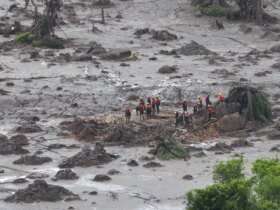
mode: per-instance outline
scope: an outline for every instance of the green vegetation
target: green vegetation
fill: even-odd
[[[240,159],[235,159],[225,162],[221,162],[215,166],[213,174],[213,178],[215,182],[219,183],[226,182],[230,181],[234,179],[240,179],[244,177],[243,170],[243,158],[238,158]]]
[[[242,158],[220,163],[215,167],[213,176],[216,183],[203,189],[193,190],[187,194],[188,204],[187,210],[280,210],[280,161],[277,159],[261,159],[254,162],[252,167],[253,177],[245,177],[243,173],[243,159]]]
[[[227,8],[217,5],[212,5],[208,6],[199,6],[198,8],[202,14],[209,16],[216,17],[221,17],[226,16],[228,11],[227,12]]]
[[[259,93],[254,96],[253,97],[253,101],[252,99],[254,117],[256,120],[264,122],[268,120],[272,119],[272,113],[269,101],[267,99],[263,94]]]
[[[48,37],[40,39],[39,39],[30,32],[24,32],[26,33],[21,33],[16,36],[16,42],[20,44],[30,44],[34,47],[38,47],[43,48],[43,47],[55,49],[62,49],[64,48],[64,44],[63,40],[55,37],[47,38]]]
[[[182,159],[186,158],[188,154],[187,151],[174,140],[172,139],[168,139],[166,140],[162,140],[158,145],[155,154],[159,159],[163,160],[178,159]]]
[[[21,33],[16,36],[16,42],[20,44],[32,44],[32,43],[34,39],[34,37],[32,33],[30,32],[23,32],[25,33]]]

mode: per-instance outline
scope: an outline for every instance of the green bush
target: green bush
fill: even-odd
[[[54,49],[63,49],[64,47],[64,42],[61,40],[57,38],[53,38],[53,37],[51,38],[47,38],[39,40],[36,40],[32,42],[32,46],[35,47],[44,47]]]
[[[25,33],[21,33],[16,36],[16,42],[22,44],[30,44],[32,43],[34,39],[34,35],[30,32],[23,32]]]
[[[205,189],[196,190],[192,191],[187,194],[188,202],[188,210],[248,210],[252,209],[252,205],[250,201],[251,187],[251,182],[244,179],[236,179],[225,183],[221,183],[215,184],[210,186]]]
[[[237,179],[244,178],[244,174],[243,173],[242,174],[244,162],[243,164],[243,159],[242,157],[238,159],[234,159],[226,162],[221,162],[215,166],[213,174],[213,178],[215,182],[225,182],[230,181],[234,179]]]
[[[209,186],[204,189],[194,190],[187,194],[188,204],[187,210],[280,210],[280,161],[277,159],[272,159],[268,160],[264,159],[256,160],[253,164],[252,171],[254,175],[252,178],[245,178],[242,171],[243,167],[243,158],[232,160],[226,162],[222,162],[217,165],[214,170],[214,179],[217,183]]]
[[[188,154],[186,150],[181,146],[173,139],[167,139],[162,141],[161,141],[157,147],[157,150],[155,155],[161,160],[179,159],[183,159],[187,157]]]
[[[227,12],[227,9],[218,5],[209,5],[211,6],[203,7],[199,7],[199,11],[200,10],[202,14],[209,16],[216,17],[221,17],[226,16]]]
[[[256,160],[253,164],[252,172],[260,179],[261,179],[265,176],[270,175],[276,176],[280,176],[280,161],[277,159],[259,159],[261,160]]]

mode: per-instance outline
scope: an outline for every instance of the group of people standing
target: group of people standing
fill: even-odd
[[[145,118],[145,113],[147,119],[151,119],[153,115],[159,114],[160,112],[160,106],[161,102],[159,98],[160,97],[149,97],[147,98],[147,102],[146,104],[144,99],[140,99],[139,102],[139,103],[136,107],[136,115],[140,117],[140,120],[144,120]],[[131,118],[131,112],[130,108],[128,108],[125,110],[125,114],[126,122],[129,122]]]

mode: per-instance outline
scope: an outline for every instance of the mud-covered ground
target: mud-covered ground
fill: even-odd
[[[124,106],[136,103],[127,99],[133,95],[142,96],[155,95],[161,98],[166,110],[174,110],[174,104],[183,99],[195,101],[198,95],[215,94],[219,92],[225,93],[232,85],[241,81],[253,84],[269,94],[276,122],[279,114],[279,89],[280,63],[279,56],[280,24],[268,24],[264,26],[257,26],[252,23],[231,22],[224,20],[225,30],[215,29],[215,18],[200,17],[187,0],[158,0],[154,1],[134,0],[123,1],[115,0],[112,7],[105,9],[106,25],[100,24],[100,9],[94,7],[90,1],[65,0],[62,17],[64,22],[56,34],[71,41],[64,50],[34,49],[30,47],[11,46],[6,49],[1,44],[0,59],[0,133],[10,137],[19,132],[18,127],[28,125],[35,120],[42,131],[26,135],[29,140],[29,145],[23,147],[33,154],[40,151],[38,155],[51,157],[53,161],[38,165],[18,165],[13,163],[21,155],[1,155],[0,165],[4,168],[4,173],[0,175],[0,197],[4,199],[19,189],[24,188],[34,180],[27,178],[30,183],[20,184],[10,183],[15,179],[25,177],[32,172],[46,173],[49,177],[44,179],[49,183],[63,186],[81,197],[80,201],[62,202],[43,202],[31,204],[0,202],[0,210],[50,209],[55,210],[88,208],[102,210],[145,210],[183,210],[186,206],[185,193],[191,189],[205,186],[212,182],[211,175],[212,169],[217,161],[229,159],[236,153],[245,155],[246,165],[259,157],[274,157],[278,154],[269,150],[279,143],[279,133],[273,130],[273,125],[263,132],[249,134],[248,140],[253,140],[254,147],[237,148],[229,154],[205,151],[206,157],[193,157],[189,160],[159,161],[164,167],[156,168],[145,168],[141,166],[146,163],[138,159],[149,152],[148,146],[127,148],[121,146],[105,147],[108,152],[121,156],[117,159],[100,167],[93,166],[86,168],[77,167],[73,169],[80,178],[76,180],[52,181],[62,160],[79,152],[84,145],[94,146],[93,144],[79,142],[70,137],[64,137],[59,128],[59,122],[77,117],[92,117],[104,114],[121,115]],[[82,59],[80,55],[85,55],[93,41],[99,43],[109,52],[116,49],[130,49],[135,56],[124,61],[104,60],[94,55],[90,58]],[[1,23],[19,21],[24,25],[31,24],[30,17],[20,10],[7,11],[11,4],[18,3],[18,7],[23,7],[23,2],[18,1],[0,0],[0,9]],[[182,53],[166,55],[170,51],[179,48],[194,41],[212,52],[204,55],[182,55]],[[178,39],[160,41],[153,39],[151,32],[140,36],[135,35],[136,30],[145,28],[152,30],[166,30],[176,35]],[[122,173],[110,176],[112,181],[102,183],[91,181],[96,174],[105,174],[111,169],[117,169]],[[224,141],[228,143],[235,139],[229,138],[220,138],[198,143],[197,147],[207,147],[217,141]],[[54,150],[47,150],[47,146],[55,143],[69,145],[76,144],[79,148],[71,147]],[[176,66],[176,72],[169,74],[161,74],[157,71],[164,65]],[[280,4],[275,2],[273,7],[268,3],[267,12],[276,16]],[[130,159],[138,160],[139,166],[133,167],[127,165]],[[7,38],[0,36],[0,43],[16,38],[12,35]],[[268,140],[266,136],[273,131],[275,135],[271,138],[277,140]],[[182,180],[185,175],[193,175],[193,180]],[[65,60],[65,53],[69,53],[73,59]],[[93,23],[100,31],[92,32]],[[93,191],[97,191],[98,195],[88,195]]]

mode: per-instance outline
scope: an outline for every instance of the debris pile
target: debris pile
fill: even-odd
[[[33,165],[41,165],[45,163],[51,162],[53,160],[49,157],[41,157],[34,155],[28,156],[30,155],[25,155],[27,156],[23,156],[17,160],[16,160],[12,163],[16,164]]]
[[[201,45],[194,41],[190,41],[192,42],[188,44],[186,44],[180,48],[175,50],[177,54],[181,54],[187,56],[205,55],[216,55],[216,53],[212,51],[211,51],[202,45]]]
[[[79,140],[90,142],[96,141],[96,138],[99,133],[99,131],[102,131],[105,127],[106,129],[106,124],[99,122],[98,122],[94,119],[87,120],[81,119],[78,118],[73,121],[65,121],[60,124],[60,126],[62,130],[66,130],[70,132]]]
[[[104,148],[101,144],[97,143],[95,146],[94,150],[91,149],[87,147],[84,147],[81,152],[77,153],[77,154],[65,160],[60,164],[59,165],[60,168],[72,168],[77,166],[82,167],[88,167],[93,166],[106,164],[112,161],[117,158],[115,155],[110,154],[106,152]]]
[[[180,159],[188,159],[189,157],[189,155],[185,149],[181,146],[173,139],[169,138],[170,139],[161,139],[156,148],[152,153],[159,159],[161,160]]]
[[[35,180],[34,183],[30,184],[27,188],[18,190],[16,193],[8,197],[3,201],[8,202],[18,202],[31,203],[43,201],[52,202],[54,202],[62,200],[70,200],[68,199],[75,200],[80,199],[79,196],[64,188],[60,186],[53,185],[49,185],[48,183],[43,180]]]

